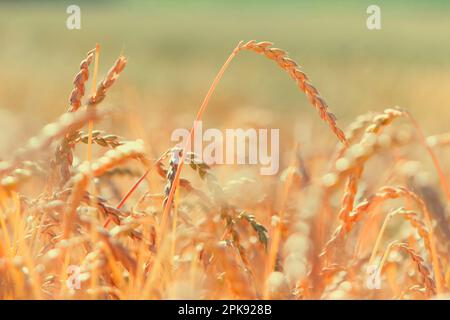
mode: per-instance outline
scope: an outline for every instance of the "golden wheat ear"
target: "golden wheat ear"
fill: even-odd
[[[347,140],[343,131],[338,126],[336,120],[336,116],[328,110],[328,106],[324,99],[321,96],[319,92],[309,81],[308,77],[300,68],[298,64],[287,56],[287,52],[281,49],[270,47],[274,44],[268,41],[258,42],[252,40],[240,46],[240,50],[248,50],[263,55],[269,59],[274,61],[294,79],[300,90],[304,92],[313,106],[317,109],[322,120],[327,122],[332,131],[343,144],[347,144]]]
[[[398,242],[393,241],[389,244],[387,248],[379,265],[378,269],[381,272],[389,254],[395,249],[403,251],[407,254],[416,266],[418,273],[422,276],[423,286],[425,290],[427,296],[430,297],[436,294],[437,290],[435,283],[433,279],[430,271],[425,264],[424,258],[406,243]]]
[[[114,64],[108,72],[105,78],[98,86],[96,91],[94,95],[89,98],[88,105],[93,106],[97,105],[104,100],[107,91],[114,83],[127,64],[127,60],[124,56],[120,56],[115,62]]]
[[[81,104],[81,100],[85,93],[85,85],[89,77],[89,67],[94,58],[95,54],[95,48],[87,53],[86,58],[81,62],[80,67],[80,71],[76,75],[73,81],[74,87],[70,95],[69,100],[70,106],[68,112],[75,112],[80,108]]]

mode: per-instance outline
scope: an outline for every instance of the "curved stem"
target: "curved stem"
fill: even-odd
[[[201,120],[202,116],[217,85],[232,60],[240,50],[242,42],[239,42],[235,49],[232,52],[216,76],[211,85],[200,107],[196,117],[192,128],[188,136],[184,145],[182,154],[175,175],[174,182],[171,187],[167,200],[166,204],[164,207],[157,239],[159,240],[157,242],[159,246],[159,241],[161,236],[164,232],[167,222],[170,209],[171,208],[175,190],[179,182],[181,171],[185,160],[186,152],[191,147],[191,141],[194,137],[194,133],[196,129],[198,122]]]

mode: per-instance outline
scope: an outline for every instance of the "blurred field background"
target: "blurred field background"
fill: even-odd
[[[359,115],[369,110],[380,111],[387,107],[398,105],[413,112],[429,134],[445,131],[448,127],[450,92],[450,35],[449,4],[444,1],[375,1],[381,7],[382,31],[369,31],[366,27],[366,8],[374,1],[259,1],[214,3],[203,1],[129,1],[125,3],[105,1],[76,1],[81,8],[82,30],[66,30],[66,8],[74,1],[24,2],[0,2],[0,114],[0,125],[3,129],[0,151],[2,157],[48,122],[53,120],[67,108],[67,99],[72,87],[71,81],[82,58],[98,42],[102,48],[100,60],[100,77],[106,72],[116,57],[122,52],[128,57],[129,63],[121,81],[105,102],[121,111],[120,120],[138,114],[145,132],[139,131],[137,126],[114,128],[126,133],[130,139],[144,133],[150,141],[165,139],[170,146],[169,136],[155,130],[165,124],[169,132],[177,127],[189,127],[198,106],[215,74],[229,53],[239,40],[268,40],[289,51],[291,57],[301,64],[337,116],[342,127]],[[281,123],[286,130],[281,135],[282,142],[293,126],[308,127],[323,133],[325,139],[334,143],[334,137],[324,131],[325,125],[316,119],[316,113],[288,77],[265,59],[243,52],[231,65],[212,100],[205,118],[207,125],[220,126],[232,122],[234,127],[245,126],[246,122],[258,119],[275,127]]]
[[[155,158],[174,145],[169,136],[174,129],[190,127],[200,104],[219,68],[240,40],[270,41],[289,52],[289,56],[300,64],[338,119],[339,127],[346,128],[357,116],[370,111],[379,112],[398,105],[414,115],[427,136],[448,132],[450,93],[450,2],[441,1],[247,1],[177,1],[43,1],[0,1],[0,128],[0,160],[7,160],[46,124],[56,119],[67,110],[73,79],[88,51],[98,43],[101,47],[98,81],[102,79],[121,53],[129,59],[127,65],[99,108],[112,108],[112,116],[95,123],[93,128],[123,136],[123,140],[144,139],[146,157]],[[347,289],[348,297],[385,299],[399,296],[408,284],[416,284],[415,274],[407,272],[417,262],[391,265],[388,290],[376,292],[365,287],[365,267],[352,266],[350,257],[366,262],[382,221],[380,214],[355,227],[359,230],[346,242],[353,247],[337,246],[339,262],[358,272],[357,277],[350,272],[345,288],[328,292],[318,256],[339,220],[341,188],[322,198],[319,193],[325,173],[337,166],[331,156],[337,140],[289,76],[274,63],[251,52],[242,51],[232,62],[211,100],[203,118],[205,128],[280,128],[281,171],[273,177],[262,177],[246,166],[222,166],[211,170],[225,190],[227,201],[252,212],[269,229],[270,255],[252,239],[243,242],[251,255],[250,265],[256,275],[254,295],[222,293],[221,279],[189,259],[183,260],[212,282],[210,287],[198,283],[184,288],[187,277],[183,270],[165,273],[160,279],[157,268],[134,279],[111,287],[119,298],[153,298],[176,297],[171,288],[191,298],[258,297],[270,287],[273,274],[276,286],[281,283],[278,260],[284,257],[282,264],[289,281],[289,294],[277,296],[291,299],[299,287],[306,298],[341,298]],[[358,188],[347,192],[356,198],[348,201],[360,204],[383,185],[403,185],[413,188],[423,187],[431,193],[423,196],[443,230],[437,239],[445,284],[450,287],[450,270],[448,266],[448,215],[438,176],[430,158],[416,138],[401,150],[394,146],[366,166]],[[178,210],[200,224],[194,228],[173,221],[174,252],[144,250],[143,242],[127,239],[127,253],[136,258],[139,270],[161,255],[173,266],[178,249],[197,250],[197,244],[214,244],[224,234],[216,206],[204,211],[190,207],[195,201],[184,195],[176,201]],[[170,187],[169,171],[162,179],[154,174],[142,183],[123,208],[123,218],[142,212],[157,216]],[[62,261],[80,264],[91,250],[81,250],[64,253],[58,263],[48,263],[48,267],[61,265],[60,276],[43,282],[23,276],[38,293],[44,285],[50,288],[44,295],[51,298],[86,297],[85,291],[67,294],[59,284],[65,279]],[[32,210],[20,210],[13,200],[6,215],[7,225],[14,227],[12,245],[0,243],[10,254],[3,262],[25,253],[14,250],[17,242],[27,249],[25,233],[35,223]],[[136,177],[126,175],[105,180],[115,187],[98,193],[114,206],[131,187]],[[39,184],[27,184],[19,192],[29,199],[42,199],[48,193],[57,198],[58,185],[47,182],[46,171]],[[424,254],[408,229],[394,223],[386,233],[390,239],[401,239]],[[371,3],[381,6],[382,30],[370,31],[366,28],[367,8]],[[4,277],[2,298],[40,297],[20,293],[20,282]],[[81,6],[81,30],[68,30],[66,9],[71,3]],[[32,245],[45,253],[61,235],[57,224],[51,233]],[[109,272],[97,268],[89,275],[89,287],[108,284]],[[447,178],[450,169],[448,148],[434,148],[444,167],[442,177]],[[73,173],[81,172],[79,164],[88,158],[85,145],[76,148]],[[186,169],[181,174],[196,187],[208,189],[195,172]],[[412,126],[401,116],[388,133],[400,135]],[[397,111],[391,109],[381,117],[374,117],[370,122],[383,127]],[[153,221],[141,227],[145,239],[152,239]],[[159,192],[158,197],[143,204],[137,200],[146,193]],[[52,145],[42,165],[51,166],[56,155]],[[230,277],[243,275],[230,267],[219,267],[218,271],[226,270]],[[245,290],[253,288],[236,278],[229,281]],[[93,160],[106,153],[105,149],[95,145]],[[103,221],[91,214],[92,230]],[[187,248],[178,239],[177,229],[186,237]],[[426,297],[434,295],[434,284],[424,283],[429,290]],[[156,293],[151,286],[140,286],[158,280]],[[36,253],[30,266],[44,258]],[[290,191],[290,177],[299,177]],[[43,270],[43,275],[55,276],[53,270]],[[273,240],[278,231],[281,235],[280,244]],[[424,293],[417,292],[411,297],[422,298]],[[96,232],[89,240],[96,245]],[[90,78],[85,97],[90,96]],[[426,274],[419,261],[419,273]],[[88,297],[97,298],[97,293],[90,292]],[[97,189],[105,182],[97,179]],[[288,215],[277,223],[285,210]],[[211,290],[201,295],[196,290]],[[9,264],[5,271],[16,270]],[[406,208],[415,208],[406,200]],[[73,212],[84,207],[74,205]],[[292,147],[298,141],[299,149]]]

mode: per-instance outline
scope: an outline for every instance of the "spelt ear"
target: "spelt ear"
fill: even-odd
[[[426,293],[428,297],[433,297],[436,293],[436,286],[434,281],[429,270],[426,266],[422,257],[412,248],[406,243],[396,242],[391,242],[388,246],[384,254],[379,267],[378,266],[378,270],[383,271],[383,266],[389,255],[394,249],[398,249],[403,251],[407,253],[411,259],[415,264],[418,272],[422,275],[424,288],[426,289]]]
[[[80,70],[75,77],[73,82],[74,88],[71,93],[69,100],[70,106],[68,112],[74,112],[78,110],[81,105],[81,100],[85,93],[85,85],[89,77],[89,67],[94,58],[95,54],[95,48],[87,53],[87,57],[81,62],[80,66]]]
[[[328,111],[328,107],[324,99],[320,95],[318,91],[309,81],[307,75],[303,72],[295,61],[287,57],[286,51],[276,48],[271,48],[272,43],[266,41],[261,42],[250,41],[240,47],[240,50],[248,50],[263,55],[272,60],[273,60],[283,69],[296,81],[299,88],[301,90],[306,94],[310,102],[317,110],[321,118],[326,122],[327,122],[332,131],[345,146],[348,143],[344,133],[338,126],[336,122],[336,118],[334,114]]]
[[[97,87],[95,94],[89,98],[88,102],[88,106],[95,106],[102,102],[106,96],[107,91],[109,90],[125,67],[127,62],[127,58],[120,56],[115,62],[114,64],[108,72],[105,78]]]

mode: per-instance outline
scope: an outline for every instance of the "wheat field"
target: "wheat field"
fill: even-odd
[[[211,39],[193,38],[198,48],[180,35],[170,38],[173,28],[153,40],[166,48],[159,67],[140,66],[142,52],[132,51],[139,41],[118,45],[121,53],[111,60],[112,44],[105,35],[124,32],[100,25],[109,19],[100,20],[98,34],[76,35],[66,53],[71,57],[52,64],[51,52],[41,48],[57,45],[43,41],[32,54],[26,28],[1,55],[0,121],[5,132],[0,153],[0,299],[450,299],[450,174],[449,157],[450,135],[445,118],[450,81],[450,54],[448,46],[421,65],[415,61],[397,73],[403,63],[391,57],[383,65],[374,54],[366,67],[355,56],[354,64],[338,54],[326,53],[340,38],[318,53],[311,49],[322,45],[305,38],[306,55],[302,58],[302,45],[278,48],[279,42],[235,38],[236,34],[260,35],[247,29],[224,32],[224,40]],[[280,169],[275,175],[259,175],[259,166],[207,164],[195,153],[169,139],[173,129],[187,127],[193,139],[197,120],[212,128],[280,128]],[[56,8],[49,6],[28,20],[46,31],[56,18],[39,20]],[[429,12],[436,17],[429,25],[430,30],[442,30],[438,10]],[[284,26],[278,32],[259,32],[281,40],[289,38]],[[21,8],[4,6],[26,24]],[[3,20],[1,37],[11,34],[12,26]],[[287,12],[273,12],[275,24],[280,24]],[[183,15],[174,8],[165,9],[172,13],[175,20]],[[309,18],[304,24],[314,26],[320,19]],[[9,62],[15,54],[28,60]],[[326,37],[326,26],[315,37]],[[112,9],[103,13],[115,17],[118,13]],[[383,44],[394,41],[390,33]],[[411,24],[400,19],[399,26]],[[362,105],[339,109],[348,104]],[[328,64],[321,55],[331,58]],[[356,20],[346,19],[349,26]],[[72,79],[63,76],[70,71]],[[420,104],[430,103],[426,110]]]

